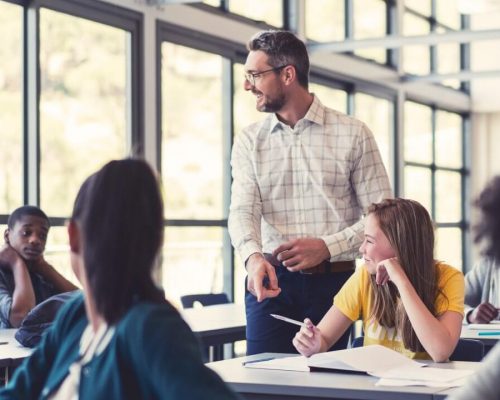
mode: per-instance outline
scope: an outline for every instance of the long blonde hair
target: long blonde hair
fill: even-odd
[[[376,217],[379,227],[387,238],[400,264],[419,297],[432,314],[436,315],[435,301],[439,292],[438,283],[438,271],[434,257],[434,226],[428,213],[422,205],[415,201],[407,199],[397,198],[384,200],[369,207],[369,213]],[[372,305],[371,316],[383,326],[389,328],[395,327],[402,337],[405,348],[415,352],[425,351],[417,337],[402,303],[399,299],[399,293],[395,285],[390,281],[385,285],[377,285],[374,274],[371,278],[372,296]]]

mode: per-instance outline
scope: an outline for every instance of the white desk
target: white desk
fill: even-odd
[[[485,347],[485,353],[487,353],[492,347],[496,345],[496,344],[500,338],[500,335],[479,335],[479,332],[488,332],[486,331],[469,329],[467,325],[462,325],[462,329],[460,337],[466,339],[473,339],[481,341]],[[500,323],[498,329],[500,332]]]
[[[14,336],[17,329],[0,329],[0,352],[0,368],[4,368],[4,378],[6,383],[8,382],[11,369],[17,366],[26,358],[30,356],[33,351],[33,349],[21,346]]]
[[[22,360],[30,355],[33,351],[33,349],[24,347],[18,343],[14,336],[17,329],[0,329],[0,343],[4,343],[7,342],[7,344],[0,344],[0,367],[9,367],[18,365]]]
[[[301,372],[245,368],[242,364],[243,360],[266,358],[272,356],[287,356],[283,354],[265,353],[263,354],[215,362],[206,364],[219,374],[226,383],[246,399],[259,400],[293,400],[348,399],[365,400],[369,399],[378,400],[431,400],[444,398],[443,392],[450,393],[450,389],[423,387],[379,387],[374,385],[378,378],[365,375],[336,373],[330,372]],[[448,368],[476,369],[481,363],[459,362],[431,364],[433,367]]]
[[[182,315],[195,334],[197,334],[202,342],[204,346],[214,346],[214,360],[219,360],[223,358],[223,352],[222,345],[224,344],[246,339],[246,322],[245,307],[241,304],[230,303],[196,308],[185,309],[180,311]]]

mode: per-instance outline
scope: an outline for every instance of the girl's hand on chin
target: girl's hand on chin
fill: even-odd
[[[376,275],[375,280],[378,285],[385,285],[388,281],[392,281],[397,286],[398,282],[402,278],[406,276],[399,262],[396,257],[395,257],[381,261],[377,264],[376,271]]]

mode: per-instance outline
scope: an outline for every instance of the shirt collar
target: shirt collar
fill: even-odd
[[[325,108],[317,96],[313,94],[313,101],[310,107],[306,113],[302,120],[306,120],[312,123],[320,125],[324,125],[325,112]],[[270,115],[269,126],[269,132],[272,133],[279,130],[283,129],[282,122],[280,121],[275,113]]]

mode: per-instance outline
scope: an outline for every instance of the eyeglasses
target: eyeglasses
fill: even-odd
[[[245,79],[253,86],[255,86],[256,77],[257,78],[258,78],[262,75],[269,72],[274,71],[272,72],[278,71],[286,67],[288,65],[282,65],[282,66],[271,68],[263,71],[257,72],[249,72],[244,74]]]

